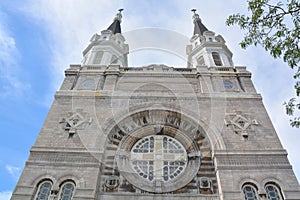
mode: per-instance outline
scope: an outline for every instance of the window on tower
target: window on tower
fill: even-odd
[[[49,180],[44,180],[46,181],[42,181],[38,186],[37,192],[36,194],[36,198],[35,196],[34,200],[47,200],[50,194],[50,193],[52,186],[52,182]]]
[[[254,185],[250,184],[245,184],[243,187],[244,199],[247,200],[257,200],[259,199],[257,193],[257,189]]]
[[[267,184],[266,184],[265,188],[267,196],[267,199],[270,200],[283,200],[279,187],[278,188],[275,184],[269,183]]]
[[[117,56],[113,55],[111,60],[111,64],[117,64],[118,63],[118,59]]]
[[[222,66],[222,63],[221,58],[219,54],[220,53],[214,52],[213,51],[212,55],[214,62],[216,66]]]
[[[59,200],[70,200],[72,199],[75,187],[75,184],[73,182],[69,181],[68,181],[64,183],[63,184],[60,188]]]
[[[105,52],[99,51],[95,53],[95,55],[94,59],[93,64],[100,64],[104,53]]]

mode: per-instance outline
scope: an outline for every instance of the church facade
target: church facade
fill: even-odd
[[[261,95],[257,93],[251,80],[251,74],[244,66],[233,66],[232,53],[227,47],[224,38],[207,29],[195,11],[193,16],[194,32],[186,49],[187,57],[187,67],[177,68],[156,64],[139,67],[129,67],[127,59],[129,49],[121,30],[122,15],[120,10],[113,22],[107,29],[93,35],[88,46],[83,52],[83,60],[81,64],[71,66],[65,72],[65,78],[60,89],[56,92],[53,104],[36,141],[30,151],[30,155],[12,196],[11,200],[63,200],[164,199],[235,200],[300,200],[300,187],[287,157],[287,152],[283,148],[264,107]]]

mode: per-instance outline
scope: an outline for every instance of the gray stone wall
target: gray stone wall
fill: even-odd
[[[121,68],[116,65],[108,66],[88,66],[72,65],[66,71],[66,76],[59,91],[55,95],[55,99],[43,126],[33,147],[21,177],[13,194],[12,200],[23,199],[32,199],[36,190],[38,183],[45,178],[50,179],[53,183],[53,191],[59,190],[60,184],[67,180],[73,180],[76,185],[74,199],[124,199],[153,198],[152,194],[127,194],[126,195],[102,193],[101,176],[101,167],[104,150],[107,144],[107,135],[119,122],[135,113],[157,109],[178,112],[196,123],[205,131],[210,143],[215,166],[215,173],[217,177],[218,190],[216,194],[208,195],[183,194],[178,196],[174,195],[171,199],[200,199],[213,200],[222,199],[226,200],[243,199],[242,189],[243,183],[251,182],[258,187],[261,197],[265,196],[264,185],[269,182],[273,182],[280,186],[285,199],[300,199],[300,188],[282,146],[262,103],[261,95],[257,94],[251,80],[251,74],[243,67],[215,67],[199,66],[195,68],[175,68],[162,65],[154,65],[136,68]],[[163,195],[154,195],[158,199],[167,199],[171,197]],[[129,126],[137,126],[133,123]]]

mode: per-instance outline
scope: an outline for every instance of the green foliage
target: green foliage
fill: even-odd
[[[299,0],[293,0],[279,1],[275,4],[270,4],[270,0],[248,0],[248,9],[252,16],[248,16],[241,14],[236,14],[230,15],[225,23],[229,26],[236,24],[237,25],[246,32],[244,37],[240,44],[241,48],[246,48],[252,45],[261,45],[275,58],[282,58],[295,72],[294,76],[295,82],[294,88],[295,88],[296,97],[289,100],[288,103],[284,103],[287,115],[292,116],[296,115],[296,111],[300,111],[300,66],[300,4]],[[291,126],[299,128],[300,126],[300,117],[294,117],[291,121]]]
[[[284,105],[285,105],[287,115],[291,116],[294,115],[295,109],[300,110],[300,103],[296,103],[296,99],[295,98],[291,98],[287,104],[285,101]],[[296,127],[299,128],[300,126],[300,117],[295,117],[292,119],[290,119],[290,124],[292,127]]]

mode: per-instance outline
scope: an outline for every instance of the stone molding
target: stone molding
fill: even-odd
[[[89,153],[81,153],[75,152],[71,153],[63,152],[51,152],[47,151],[43,152],[41,151],[39,152],[31,152],[31,154],[26,164],[28,165],[32,164],[39,165],[64,166],[68,165],[75,166],[81,166],[98,167],[102,164],[100,162],[101,158],[100,156],[98,160],[94,155],[93,155]]]
[[[162,98],[160,99],[170,98],[174,99],[174,95],[173,94],[169,94],[158,92],[147,92],[149,91],[144,92],[142,97],[137,94],[120,91],[99,90],[91,91],[77,91],[73,90],[65,91],[67,90],[63,91],[57,91],[55,95],[55,98],[73,98],[71,99],[79,98],[90,99],[105,98],[103,99],[108,98],[109,99],[113,97],[114,99],[123,98],[133,98],[134,96],[142,98]],[[240,99],[241,97],[244,99],[254,99],[261,100],[262,98],[260,94],[254,93],[224,93],[220,92],[210,93],[203,93],[197,92],[191,93],[177,92],[176,90],[176,96],[177,100],[183,100],[194,99],[195,97],[200,98],[205,98],[209,99],[213,98],[218,99],[216,98],[223,99]]]
[[[99,199],[112,200],[123,200],[135,199],[140,196],[141,197],[145,200],[162,199],[162,200],[165,199],[184,200],[189,200],[193,199],[202,200],[219,200],[221,199],[217,196],[219,195],[212,195],[206,196],[208,195],[190,194],[173,194],[171,198],[170,195],[171,194],[154,194],[156,195],[150,194],[140,194],[136,193],[133,195],[134,194],[117,193],[111,194],[105,193],[101,193],[103,194],[99,194]]]
[[[266,151],[265,152],[259,151],[255,151],[240,153],[241,152],[233,153],[216,153],[215,151],[214,156],[217,170],[221,170],[232,169],[230,170],[245,168],[250,169],[248,168],[259,169],[257,168],[264,169],[269,169],[273,168],[280,169],[291,169],[291,166],[288,160],[287,155],[285,151],[282,151],[276,152],[276,149],[274,153],[274,151],[270,152]]]

